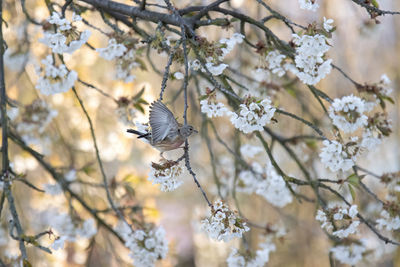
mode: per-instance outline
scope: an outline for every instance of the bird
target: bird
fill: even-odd
[[[127,132],[138,135],[138,138],[143,138],[147,140],[150,144],[152,146],[160,151],[160,155],[163,159],[163,152],[178,149],[192,133],[198,133],[193,126],[187,124],[181,125],[183,124],[178,123],[173,114],[160,100],[158,100],[151,103],[150,107],[149,120],[150,128],[143,132],[132,129],[127,129]]]

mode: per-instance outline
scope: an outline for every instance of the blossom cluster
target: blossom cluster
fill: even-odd
[[[274,239],[279,239],[286,235],[286,231],[283,227],[279,227],[275,225],[272,225],[268,227],[266,236],[261,236],[261,239],[264,241],[259,244],[259,248],[253,255],[241,254],[236,248],[232,248],[232,250],[226,261],[228,266],[229,267],[261,267],[265,266],[268,262],[270,257],[270,253],[276,251],[276,246],[274,243]]]
[[[96,50],[100,56],[109,61],[116,60],[116,65],[115,78],[123,80],[126,84],[127,83],[131,82],[137,77],[131,73],[134,68],[142,67],[142,65],[137,57],[140,50],[136,49],[136,40],[125,40],[121,38],[111,38],[109,41],[108,46],[104,48],[97,48]]]
[[[183,184],[183,181],[177,179],[182,174],[182,168],[180,167],[178,162],[172,161],[166,161],[164,160],[158,164],[153,162],[151,168],[148,180],[155,184],[160,184],[160,191],[167,192],[175,190]]]
[[[117,43],[116,39],[112,38],[108,40],[108,46],[104,48],[97,48],[96,50],[102,58],[103,58],[110,61],[120,57],[127,51],[127,49],[123,44]]]
[[[209,52],[205,53],[206,58],[205,69],[202,67],[200,61],[197,59],[191,62],[190,61],[190,65],[191,69],[196,71],[201,70],[202,72],[206,72],[206,68],[212,75],[216,76],[221,75],[228,65],[223,63],[221,63],[227,54],[228,54],[234,49],[235,45],[243,42],[244,36],[238,33],[234,33],[231,38],[224,38],[220,40],[218,44],[213,44],[203,41],[206,50],[212,50],[213,52]]]
[[[49,105],[43,100],[37,99],[30,104],[24,107],[20,115],[20,120],[22,121],[17,120],[18,122],[16,128],[17,132],[20,133],[23,139],[26,143],[31,144],[37,143],[35,135],[43,133],[49,124],[58,113],[56,110],[51,109]]]
[[[252,166],[252,170],[246,170],[241,172],[238,179],[237,184],[237,191],[240,192],[249,193],[247,194],[255,193],[265,198],[268,202],[277,207],[283,207],[292,202],[292,195],[290,191],[287,187],[283,177],[278,174],[275,169],[270,162],[263,168],[257,163],[253,161]]]
[[[348,95],[350,96],[345,96],[339,99],[335,98],[329,109],[329,116],[331,119],[333,124],[341,130],[346,133],[351,133],[367,125],[368,117],[364,114],[367,110],[365,103],[365,101],[360,98],[353,95]]]
[[[207,99],[200,100],[201,112],[206,114],[209,118],[217,117],[221,117],[228,113],[229,112],[228,110],[223,103],[211,101]]]
[[[48,223],[52,230],[52,232],[58,236],[54,241],[50,248],[57,250],[63,249],[65,241],[74,242],[79,238],[83,238],[88,239],[94,236],[97,232],[95,221],[91,218],[86,220],[80,225],[74,222],[69,214],[60,212],[57,209],[51,208],[42,212],[40,217],[44,222]]]
[[[327,37],[321,34],[309,35],[305,34],[301,36],[293,33],[293,42],[296,46],[295,65],[291,64],[286,64],[285,68],[290,71],[297,76],[300,80],[306,84],[313,85],[317,83],[322,79],[328,74],[329,74],[332,68],[331,64],[332,60],[330,59],[324,60],[324,54],[328,51],[330,47],[327,42]]]
[[[79,15],[73,14],[72,23],[65,18],[61,17],[60,13],[54,12],[47,20],[49,24],[56,26],[57,30],[54,32],[46,30],[44,34],[44,38],[40,39],[40,41],[52,49],[53,52],[58,54],[69,53],[71,54],[85,44],[91,35],[90,31],[86,30],[82,32],[78,31],[76,27],[73,23],[83,20]],[[45,29],[53,29],[53,27],[49,26]]]
[[[255,257],[250,259],[239,254],[238,250],[234,248],[229,255],[229,256],[226,261],[228,266],[229,267],[263,267],[269,260],[269,254],[274,251],[276,250],[276,246],[271,241],[269,237],[265,242],[259,244],[260,249],[258,249],[255,253]]]
[[[201,108],[201,112],[206,114],[209,118],[217,117],[221,117],[225,115],[229,114],[230,111],[228,109],[223,103],[217,101],[217,94],[216,90],[211,90],[211,89],[207,87],[206,89],[206,93],[205,95],[201,97],[200,104]]]
[[[330,250],[333,254],[334,257],[343,264],[347,264],[353,266],[357,264],[363,258],[363,254],[367,251],[365,246],[361,244],[352,243],[349,245],[339,245],[334,247]]]
[[[125,246],[131,251],[130,256],[133,260],[135,266],[140,267],[149,267],[154,266],[157,260],[165,258],[168,252],[168,242],[165,237],[165,232],[164,228],[160,227],[156,227],[150,224],[146,225],[143,229],[139,229],[132,231],[129,225],[124,222],[120,221],[116,227],[116,231],[121,235],[125,242]]]
[[[210,238],[220,241],[222,240],[226,242],[236,237],[240,238],[244,232],[251,230],[247,226],[243,219],[238,216],[236,212],[231,211],[226,204],[219,200],[216,200],[212,206],[211,211],[211,215],[207,218],[201,221],[201,226],[202,230],[206,232]]]
[[[280,54],[278,50],[273,50],[268,53],[266,57],[267,67],[273,74],[277,74],[278,77],[282,77],[285,73],[285,70],[283,66],[282,67],[283,61],[286,57],[285,55]]]
[[[326,230],[326,231],[330,232],[334,229],[332,222],[335,222],[336,230],[332,232],[332,236],[333,235],[341,239],[348,237],[349,235],[357,233],[357,231],[360,221],[356,220],[355,219],[358,214],[357,205],[353,205],[349,208],[345,208],[338,206],[333,207],[326,210],[327,211],[319,210],[317,212],[316,218],[321,224],[321,228]]]
[[[21,51],[16,51],[15,52],[13,48],[9,48],[5,51],[4,56],[4,62],[7,67],[12,70],[18,72],[22,70],[28,61],[29,59],[29,53],[25,53]]]
[[[69,71],[64,64],[59,65],[58,67],[54,65],[53,56],[49,55],[41,61],[43,68],[37,68],[36,71],[39,76],[39,78],[35,87],[44,95],[50,95],[65,92],[69,90],[74,84],[78,77],[77,73],[74,71]]]
[[[386,229],[387,231],[391,231],[400,229],[400,216],[396,214],[392,215],[387,211],[386,210],[382,210],[380,214],[381,216],[380,218],[376,220],[377,226],[377,227],[379,230]]]
[[[331,140],[324,140],[323,143],[324,147],[321,149],[321,153],[319,155],[323,164],[333,172],[340,171],[338,170],[346,171],[350,169],[354,166],[355,162],[355,157],[351,157],[347,151],[345,150],[343,145],[339,142],[335,140],[329,141]]]
[[[236,128],[247,134],[256,131],[262,131],[264,126],[268,123],[270,123],[276,109],[271,104],[271,99],[267,98],[261,101],[255,101],[255,99],[247,98],[244,104],[240,104],[239,112],[229,112],[231,122],[234,126]]]
[[[301,9],[309,10],[314,12],[318,9],[319,5],[318,6],[317,0],[298,0]]]
[[[387,117],[387,113],[376,112],[368,117],[367,113],[373,110],[377,102],[371,102],[357,96],[351,95],[334,99],[329,109],[329,117],[338,130],[344,133],[339,140],[324,140],[322,151],[319,155],[323,164],[332,171],[336,171],[340,170],[345,171],[351,169],[354,165],[358,156],[365,150],[372,150],[381,143],[381,139],[391,133],[391,124]],[[353,135],[356,131],[361,132],[361,136]],[[388,83],[387,78],[384,84]]]

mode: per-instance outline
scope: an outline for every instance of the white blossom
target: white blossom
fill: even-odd
[[[229,267],[261,267],[266,266],[269,260],[270,253],[276,250],[273,238],[278,239],[286,235],[286,229],[279,225],[272,225],[267,228],[270,230],[266,235],[262,237],[263,242],[259,243],[259,248],[256,252],[249,255],[247,254],[242,256],[236,248],[232,248],[232,250],[226,261],[228,266]]]
[[[326,229],[329,233],[333,228],[333,226],[332,224],[328,219],[324,211],[320,210],[318,210],[315,219],[321,223],[321,227],[322,229]]]
[[[61,213],[57,210],[53,208],[50,208],[45,211],[41,213],[41,219],[48,223],[52,229],[54,233],[58,235],[58,238],[52,243],[52,248],[56,250],[64,247],[64,241],[75,242],[79,238],[89,239],[97,233],[97,229],[94,220],[91,218],[83,222],[81,227],[73,222],[73,221],[69,214],[65,213]]]
[[[262,147],[258,146],[256,146],[248,144],[245,144],[240,147],[240,151],[241,155],[245,157],[246,158],[251,158],[263,151],[265,150]]]
[[[184,74],[180,72],[175,72],[174,75],[175,78],[179,80],[185,79],[184,78]]]
[[[349,157],[347,153],[343,149],[343,145],[338,142],[334,140],[330,141],[331,140],[324,140],[323,143],[324,147],[321,149],[321,153],[319,155],[323,164],[333,172],[340,170],[346,171],[352,168],[355,164],[352,158]]]
[[[225,115],[226,113],[227,115],[228,110],[223,103],[217,102],[217,103],[209,101],[208,99],[204,99],[200,101],[201,108],[201,112],[207,114],[207,117],[211,118],[216,117],[220,117]]]
[[[238,44],[242,43],[245,36],[239,33],[234,33],[232,37],[227,39],[222,39],[219,41],[220,43],[225,45],[227,47],[224,47],[221,49],[223,53],[219,58],[219,60],[223,60],[223,59],[226,55],[232,51],[236,44]]]
[[[207,62],[205,65],[207,69],[212,75],[217,76],[221,75],[225,69],[228,65],[223,63],[219,64],[215,64],[211,62]]]
[[[66,19],[61,17],[59,13],[55,12],[53,12],[51,16],[47,19],[49,23],[59,26],[60,30],[64,31],[72,28],[70,22]]]
[[[52,244],[51,247],[53,250],[57,250],[62,249],[64,248],[64,244],[67,240],[68,242],[68,237],[66,236],[61,236],[57,238],[56,238]]]
[[[329,32],[335,27],[330,24],[333,24],[334,20],[332,19],[326,19],[324,16],[323,19],[323,26],[326,31]]]
[[[278,174],[275,169],[270,162],[263,168],[262,166],[255,162],[253,162],[251,166],[253,171],[247,170],[243,171],[239,173],[239,175],[236,186],[238,192],[241,192],[249,194],[255,193],[265,198],[268,202],[277,207],[283,207],[292,202],[292,195],[290,191],[287,187],[283,177]]]
[[[183,181],[177,179],[182,174],[182,169],[177,162],[168,161],[161,164],[157,164],[153,163],[151,167],[149,176],[148,180],[155,184],[160,184],[160,191],[166,192],[173,191],[182,185]]]
[[[377,227],[379,230],[386,229],[387,231],[391,231],[395,230],[400,229],[400,219],[399,215],[393,216],[390,215],[386,210],[382,210],[380,214],[381,216],[381,218],[377,219]]]
[[[382,84],[387,85],[389,85],[391,82],[390,78],[386,75],[388,74],[382,74],[380,78]]]
[[[245,133],[250,133],[254,131],[262,131],[265,125],[270,122],[275,112],[276,108],[271,106],[271,101],[268,97],[259,103],[253,102],[246,104],[240,104],[240,108],[238,113],[230,112],[230,120],[233,125],[238,129]]]
[[[125,241],[125,245],[131,252],[129,255],[133,260],[135,266],[140,267],[149,267],[154,266],[157,260],[165,258],[168,252],[168,243],[165,237],[165,232],[164,228],[160,227],[148,227],[145,229],[140,229],[133,231],[131,229],[126,223],[120,221],[117,226],[116,230],[122,237]]]
[[[220,55],[216,58],[210,57],[206,58],[205,65],[206,69],[202,67],[201,63],[197,58],[189,64],[192,70],[196,71],[200,70],[207,73],[206,68],[212,75],[217,76],[221,75],[228,66],[227,64],[221,63],[225,56],[232,51],[235,45],[242,42],[244,38],[243,34],[235,33],[232,37],[227,39],[225,38],[220,40],[222,55]]]
[[[237,192],[241,192],[249,194],[255,193],[262,180],[262,179],[258,177],[260,176],[252,172],[247,170],[245,171],[241,171],[238,178],[237,182],[236,187]]]
[[[61,17],[57,12],[53,12],[51,17],[47,19],[50,24],[57,25],[57,31],[53,33],[53,32],[46,31],[44,34],[44,38],[38,40],[51,48],[54,53],[62,54],[65,53],[72,53],[78,49],[84,44],[86,43],[90,36],[91,32],[87,30],[81,32],[77,31],[75,27],[66,19]],[[81,20],[81,16],[75,15],[73,17],[73,22]]]
[[[17,107],[10,107],[7,111],[7,115],[11,121],[15,121],[17,118],[20,112],[19,108]],[[1,115],[1,111],[0,113]]]
[[[281,208],[292,202],[292,195],[290,191],[287,187],[283,177],[278,174],[272,164],[268,163],[265,170],[266,178],[261,181],[258,186],[256,192],[259,195],[263,196],[268,202],[277,207]]]
[[[365,101],[358,97],[351,95],[345,96],[340,99],[336,98],[333,102],[329,110],[329,115],[332,120],[332,123],[345,133],[351,133],[362,127],[366,126],[368,122],[368,117],[363,114],[366,110],[365,105]]]
[[[70,170],[66,173],[64,177],[65,177],[65,180],[69,181],[67,182],[71,182],[75,180],[76,180],[77,173],[75,169],[72,169]]]
[[[11,70],[18,72],[22,71],[28,61],[29,57],[29,53],[24,53],[16,52],[11,48],[9,48],[5,51],[4,56],[4,62],[7,67]]]
[[[301,10],[302,9],[309,10],[314,12],[318,9],[319,5],[317,4],[317,0],[298,0],[300,5]]]
[[[37,99],[31,104],[24,107],[24,111],[21,115],[23,121],[17,124],[17,132],[21,134],[25,142],[30,143],[26,140],[30,140],[33,135],[38,133],[41,134],[43,133],[49,124],[58,113],[56,110],[51,109],[47,103],[43,100]]]
[[[360,145],[360,146],[370,151],[374,150],[376,147],[382,143],[381,139],[374,137],[372,131],[368,131],[368,130],[364,132],[363,133],[362,139]]]
[[[257,250],[254,258],[249,259],[239,254],[237,249],[233,248],[226,261],[228,267],[263,267],[269,261],[269,257],[270,253],[276,250],[276,246],[271,241],[267,240],[266,242],[260,244],[260,249]]]
[[[357,232],[358,227],[360,223],[359,221],[353,221],[347,228],[341,229],[333,232],[332,234],[337,237],[342,239],[347,237],[351,234],[353,234]]]
[[[332,68],[331,64],[332,59],[324,60],[323,55],[328,51],[330,47],[327,43],[327,40],[325,36],[320,34],[317,34],[313,36],[309,35],[304,35],[300,37],[299,35],[293,34],[293,41],[296,46],[295,66],[291,64],[285,64],[284,68],[292,72],[302,81],[307,84],[312,85],[316,84],[328,74],[329,74]]]
[[[202,69],[201,62],[197,59],[194,60],[189,63],[190,68],[195,71],[199,71],[197,70]]]
[[[37,72],[40,76],[36,85],[36,89],[39,89],[42,94],[46,95],[50,95],[54,94],[68,91],[74,84],[78,77],[77,73],[74,71],[68,71],[65,65],[63,63],[58,67],[55,66],[51,55],[49,55],[41,61],[44,66],[42,70],[38,69]],[[39,74],[43,71],[43,76]]]
[[[279,76],[277,77],[282,77],[285,73],[285,71],[283,67],[282,66],[282,61],[287,57],[284,55],[280,54],[278,50],[274,50],[270,52],[269,52],[266,57],[266,61],[268,65],[268,69],[270,69],[272,73],[276,74]]]
[[[391,81],[387,75],[386,74],[382,74],[380,78],[381,92],[384,96],[388,96],[392,93],[393,89],[390,87]]]
[[[131,74],[131,71],[135,68],[139,67],[141,65],[135,61],[136,58],[134,49],[129,49],[124,55],[118,58],[117,58],[115,75],[116,79],[122,79],[126,83],[133,82],[136,77],[135,75]]]
[[[106,48],[97,48],[96,50],[102,58],[106,59],[107,60],[112,60],[116,58],[121,57],[127,50],[127,49],[123,44],[117,43],[117,41],[113,38],[109,40],[108,45]]]
[[[89,239],[97,233],[97,230],[95,222],[93,218],[92,218],[85,220],[82,225],[82,227],[77,229],[77,233],[80,237]]]
[[[335,212],[332,217],[333,220],[337,222],[341,222],[337,228],[338,229],[331,234],[337,237],[342,239],[348,237],[349,235],[357,233],[360,222],[361,221],[355,220],[358,213],[357,205],[353,205],[349,208],[346,208],[338,206],[334,206],[326,211],[331,214]],[[332,222],[328,218],[326,212],[322,210],[317,210],[316,220],[321,223],[321,228],[327,230],[325,231],[331,232],[333,228]]]
[[[331,251],[336,259],[340,261],[343,264],[356,265],[361,259],[362,261],[363,253],[366,252],[366,248],[362,245],[358,245],[353,243],[352,245],[348,246],[341,245],[331,248],[330,252]]]
[[[62,194],[63,192],[62,187],[57,183],[53,184],[44,184],[44,190],[46,194],[53,195],[53,196]]]
[[[210,238],[220,241],[222,240],[226,242],[236,237],[238,238],[242,237],[242,234],[250,230],[247,226],[243,219],[239,217],[236,213],[230,210],[226,204],[219,200],[214,202],[212,207],[211,216],[201,221],[201,226],[202,230],[206,232]]]

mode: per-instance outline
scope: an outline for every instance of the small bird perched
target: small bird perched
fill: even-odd
[[[149,141],[150,144],[161,152],[161,158],[163,153],[163,152],[176,149],[180,147],[185,141],[193,132],[198,133],[191,125],[183,125],[177,122],[172,112],[159,100],[153,102],[150,106],[150,112],[149,119],[150,129],[145,132],[140,132],[132,129],[128,129],[127,132],[132,133],[138,135],[138,138],[144,138]]]

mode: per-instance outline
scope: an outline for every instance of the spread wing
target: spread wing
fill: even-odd
[[[178,124],[171,111],[160,101],[156,101],[151,104],[150,111],[150,124],[152,131],[152,142],[155,143],[164,140],[167,136],[171,129],[178,129]]]

